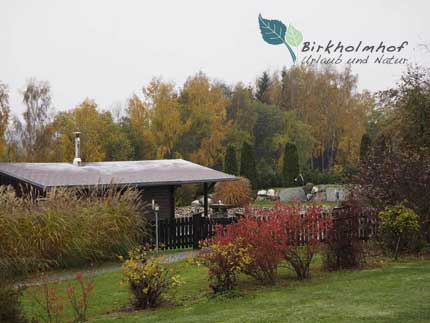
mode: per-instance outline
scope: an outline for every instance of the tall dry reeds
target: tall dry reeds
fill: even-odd
[[[114,186],[89,190],[75,189],[58,189],[48,192],[45,198],[36,200],[30,197],[17,197],[11,188],[0,188],[0,270],[3,275],[13,274],[59,267],[68,267],[115,259],[119,255],[126,255],[129,249],[144,241],[147,230],[145,218],[142,214],[138,190],[130,188],[122,189]]]

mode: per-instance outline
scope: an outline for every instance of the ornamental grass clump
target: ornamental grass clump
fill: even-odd
[[[215,185],[214,199],[217,201],[219,200],[226,204],[228,204],[239,207],[244,207],[249,205],[253,198],[253,194],[250,182],[249,180],[241,176],[238,180],[234,181],[220,182]]]
[[[0,188],[0,233],[0,248],[2,252],[0,256],[0,266],[2,270],[11,274],[21,273],[44,270],[51,268],[79,266],[85,264],[117,259],[118,255],[126,255],[128,250],[144,240],[147,228],[146,223],[142,215],[138,191],[133,189],[120,189],[116,187],[88,191],[69,189],[59,189],[48,192],[45,199],[35,199],[29,196],[23,197],[16,197],[12,189]]]
[[[149,250],[139,247],[130,251],[127,259],[122,263],[122,269],[124,277],[123,281],[128,285],[134,297],[133,304],[136,309],[142,309],[153,308],[159,306],[163,299],[163,294],[169,289],[180,285],[181,281],[179,276],[174,274],[163,261],[161,257],[154,258],[150,258]]]

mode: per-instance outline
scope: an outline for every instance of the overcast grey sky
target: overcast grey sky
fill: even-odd
[[[23,108],[18,92],[30,77],[50,81],[56,110],[71,109],[87,97],[97,100],[100,107],[107,108],[118,102],[124,102],[134,92],[138,92],[153,76],[160,76],[181,86],[187,77],[201,70],[210,77],[223,80],[230,84],[240,81],[253,84],[256,76],[266,69],[274,70],[291,65],[291,59],[285,46],[270,46],[262,40],[258,25],[258,14],[271,19],[278,19],[301,30],[305,41],[326,42],[330,40],[355,43],[360,40],[370,43],[391,42],[397,45],[406,40],[410,43],[402,53],[411,62],[430,65],[430,55],[418,47],[419,43],[430,43],[430,1],[310,1],[249,1],[220,0],[216,1],[192,0],[175,1],[113,0],[73,0],[68,1],[50,0],[0,0],[0,80],[8,84],[11,90],[11,102],[14,113],[21,113]],[[405,66],[367,64],[362,66],[353,66],[353,71],[359,75],[359,87],[373,90],[383,89],[395,84]]]

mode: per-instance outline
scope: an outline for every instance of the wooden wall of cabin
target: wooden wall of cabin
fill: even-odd
[[[174,218],[175,214],[175,199],[174,195],[175,191],[175,186],[155,186],[153,187],[145,187],[141,188],[143,191],[143,197],[145,214],[151,219],[154,219],[154,213],[152,210],[152,199],[160,206],[158,214],[160,220],[161,219]]]
[[[19,196],[26,195],[30,193],[36,198],[45,196],[45,191],[40,188],[36,186],[34,186],[28,183],[16,178],[3,173],[0,173],[0,186],[11,186],[13,187],[15,191],[17,196]]]
[[[175,186],[156,186],[152,187],[142,187],[143,193],[144,208],[143,213],[151,219],[155,218],[151,208],[151,203],[153,199],[160,207],[159,214],[159,219],[174,218],[175,214]],[[21,196],[30,192],[36,197],[42,197],[46,195],[46,192],[35,186],[29,184],[14,177],[1,173],[0,174],[0,186],[11,186],[15,189],[17,196]]]

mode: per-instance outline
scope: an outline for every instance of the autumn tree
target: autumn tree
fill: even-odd
[[[230,104],[227,107],[227,120],[231,122],[231,127],[229,128],[226,140],[230,143],[234,144],[236,147],[240,147],[244,141],[252,142],[254,138],[253,132],[257,119],[257,115],[256,106],[254,102],[251,89],[245,87],[243,84],[239,83],[235,87],[231,96]]]
[[[6,138],[5,138],[9,120],[10,109],[9,102],[9,94],[7,84],[3,84],[0,80],[0,160],[4,158],[6,154],[7,149]]]
[[[180,155],[177,148],[178,142],[185,130],[185,126],[181,119],[181,112],[179,108],[178,96],[173,83],[165,83],[158,79],[154,79],[143,90],[146,100],[146,106],[148,110],[148,114],[150,121],[150,133],[146,136],[150,138],[155,150],[155,157],[158,159],[179,157]]]
[[[357,93],[357,78],[348,67],[341,71],[329,66],[319,69],[307,66],[296,66],[282,72],[282,96],[280,102],[282,110],[294,111],[301,122],[310,127],[311,137],[315,139],[313,146],[312,157],[310,161],[310,167],[326,171],[338,164],[359,164],[359,148],[362,135],[366,132],[368,125],[368,115],[374,105],[374,97],[367,92]]]
[[[340,125],[336,126],[339,127],[337,143],[337,153],[335,162],[342,165],[358,165],[360,161],[360,148],[362,136],[368,131],[368,116],[375,107],[375,100],[372,94],[366,91],[364,91],[351,97],[348,109],[341,115]]]
[[[28,161],[42,161],[49,152],[47,151],[49,144],[51,133],[48,125],[50,121],[50,114],[52,109],[51,100],[50,86],[48,82],[38,81],[34,79],[30,79],[22,92],[23,99],[26,109],[23,115],[24,123],[22,123],[17,119],[16,128],[17,132],[20,132],[21,140]]]
[[[181,138],[180,151],[183,156],[195,162],[208,166],[212,166],[222,163],[221,155],[224,149],[224,141],[230,124],[226,119],[226,109],[229,103],[228,99],[225,96],[222,88],[211,83],[207,76],[202,73],[199,73],[186,81],[180,95],[179,101],[181,114],[181,119],[184,124],[184,131]]]
[[[114,121],[110,111],[106,111],[101,114],[101,121],[104,125],[105,129],[105,138],[104,142],[105,158],[106,161],[124,161],[133,159],[134,154],[134,150],[131,142],[124,129],[120,123]]]
[[[72,162],[74,155],[74,137],[73,132],[77,131],[81,132],[81,155],[84,162],[104,161],[108,159],[106,147],[112,145],[108,142],[116,136],[112,133],[113,125],[113,121],[110,112],[98,112],[97,105],[93,100],[86,99],[78,106],[71,110],[65,112],[61,112],[57,114],[53,122],[53,126],[56,133],[52,159],[58,161]],[[127,159],[127,155],[122,158],[114,158],[117,159]]]
[[[125,133],[133,148],[133,159],[137,160],[148,159],[154,159],[155,144],[154,143],[150,128],[151,123],[149,110],[146,106],[143,99],[140,98],[137,94],[133,94],[131,98],[128,101],[128,105],[125,116],[120,121],[121,126],[123,133]]]

